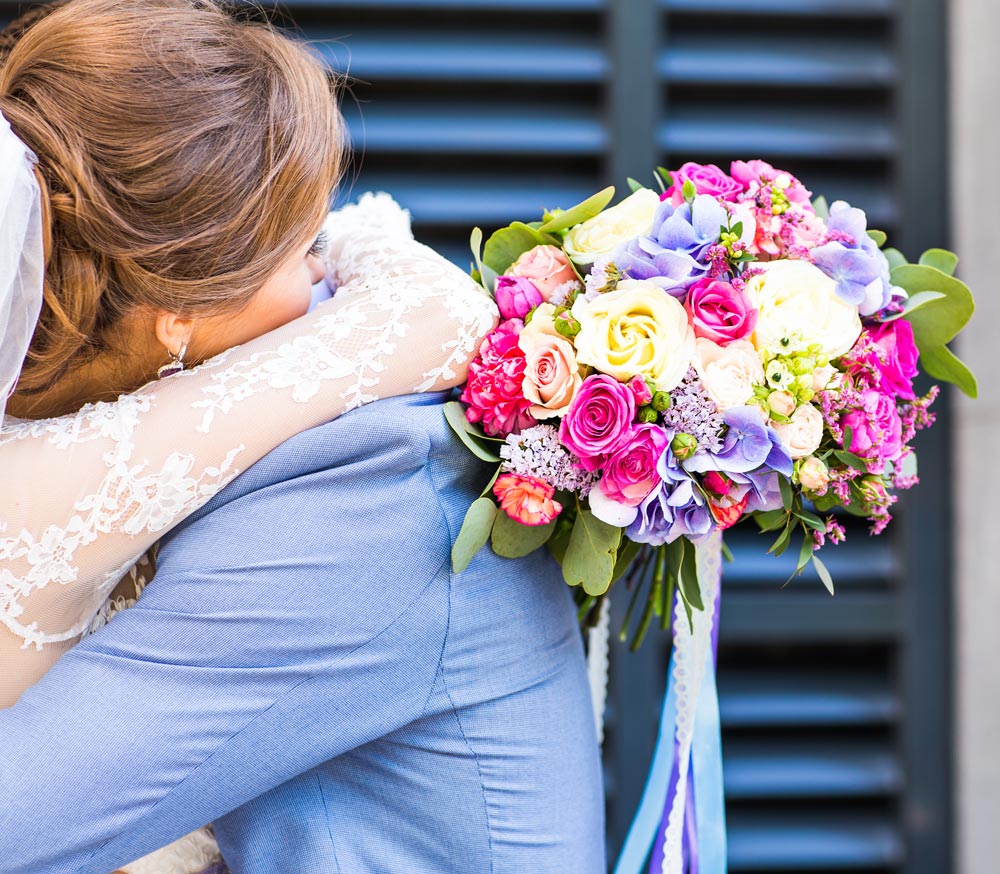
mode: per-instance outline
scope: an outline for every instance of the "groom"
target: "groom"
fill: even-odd
[[[581,644],[569,591],[547,555],[503,561],[485,549],[462,575],[452,574],[449,553],[466,509],[489,475],[447,430],[439,394],[380,401],[292,439],[250,469],[162,543],[157,575],[138,603],[74,648],[0,720],[0,872],[8,874],[106,873],[211,821],[233,874],[432,874],[586,874],[605,870],[599,759]]]

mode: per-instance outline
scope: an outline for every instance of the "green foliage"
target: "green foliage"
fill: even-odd
[[[616,191],[613,185],[608,187],[590,197],[573,207],[560,213],[542,225],[539,230],[544,233],[555,233],[567,230],[599,214],[610,203]]]
[[[898,267],[907,264],[907,260],[903,254],[896,248],[891,247],[883,249],[883,253],[886,257],[891,271]]]
[[[814,566],[821,580],[831,596],[835,594],[833,581],[828,569],[815,552],[814,552],[811,557]]]
[[[959,359],[945,345],[940,345],[925,350],[921,348],[920,359],[924,369],[929,375],[937,379],[946,381],[955,385],[969,397],[975,399],[978,395],[978,386],[976,378],[966,364]]]
[[[812,202],[813,207],[818,217],[824,221],[828,220],[829,216],[829,204],[824,196],[820,195],[815,198]]]
[[[493,233],[487,241],[483,253],[483,264],[497,275],[502,275],[523,253],[540,245],[559,245],[558,239],[522,222],[516,222]]]
[[[444,414],[449,425],[470,451],[483,461],[499,463],[501,458],[479,441],[490,440],[481,430],[467,420],[463,405],[457,401],[449,401],[444,406]]]
[[[616,563],[617,552],[621,538],[621,529],[607,524],[593,516],[590,510],[580,507],[563,560],[563,577],[570,586],[582,586],[587,594],[597,596],[606,592],[611,583]]]
[[[875,241],[879,248],[883,247],[887,241],[887,236],[884,231],[873,229],[869,229],[868,232],[869,237]]]
[[[954,276],[955,271],[959,260],[957,255],[950,251],[938,248],[932,248],[924,252],[919,259],[919,265],[929,266],[937,269],[949,276]]]
[[[649,187],[642,183],[632,177],[627,177],[627,183],[632,193],[643,189]]]
[[[466,514],[461,530],[452,550],[452,565],[455,573],[462,573],[468,566],[474,557],[489,539],[499,509],[493,501],[484,497],[473,502]]]
[[[522,525],[508,516],[506,512],[500,511],[496,515],[491,534],[492,548],[499,555],[506,558],[518,558],[528,555],[545,544],[557,526],[555,519],[546,525],[536,526]]]

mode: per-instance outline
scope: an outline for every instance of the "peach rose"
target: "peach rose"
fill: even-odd
[[[539,318],[533,318],[521,333],[518,341],[526,360],[522,390],[525,398],[533,404],[529,411],[535,418],[542,419],[565,415],[582,382],[581,369],[577,361],[573,346],[568,340],[554,331],[545,330],[552,321],[546,314]],[[551,308],[550,303],[541,306]]]
[[[552,245],[540,245],[523,253],[504,274],[508,276],[521,277],[531,280],[547,302],[550,299],[555,289],[569,282],[579,282],[578,276],[565,255],[560,249]]]
[[[811,456],[804,459],[799,470],[799,480],[803,488],[821,495],[826,491],[829,481],[829,472],[826,464],[821,459]]]
[[[773,422],[771,425],[787,448],[792,459],[804,458],[812,454],[819,446],[823,435],[824,423],[822,415],[814,405],[807,403],[798,407],[788,423]]]

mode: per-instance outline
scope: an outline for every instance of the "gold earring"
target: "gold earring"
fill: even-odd
[[[183,360],[187,350],[187,343],[184,343],[178,353],[170,353],[171,361],[160,367],[157,372],[157,377],[162,378],[170,376],[185,370]]]

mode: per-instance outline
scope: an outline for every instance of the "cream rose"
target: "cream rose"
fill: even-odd
[[[804,489],[821,494],[824,493],[829,482],[829,472],[825,463],[818,458],[813,456],[805,458],[799,469],[799,480]]]
[[[571,312],[582,327],[575,340],[577,360],[623,382],[637,375],[651,379],[659,391],[669,391],[679,384],[692,362],[694,351],[694,336],[683,307],[678,301],[650,281],[625,280],[619,283],[615,291],[601,294],[591,302],[579,297]]]
[[[759,356],[752,344],[744,340],[735,341],[723,347],[705,338],[697,338],[694,365],[705,389],[720,410],[746,405],[753,395],[753,387],[764,383],[764,370]]]
[[[650,189],[640,189],[615,206],[606,209],[596,216],[572,228],[564,237],[564,250],[575,263],[590,264],[603,255],[607,255],[620,245],[638,236],[648,235],[652,229],[654,214],[660,202],[659,196]]]
[[[760,313],[752,340],[759,350],[767,348],[792,351],[805,348],[812,344],[819,344],[828,357],[835,358],[849,351],[859,336],[862,328],[857,306],[846,302],[837,295],[835,282],[809,262],[796,260],[782,260],[761,264],[764,272],[751,278],[746,285],[746,292]],[[790,346],[780,344],[784,338],[791,340]]]
[[[558,333],[554,325],[555,308],[550,304],[542,304],[533,313],[531,321],[522,331],[518,338],[518,345],[525,354],[526,364],[522,386],[524,397],[532,403],[530,412],[537,420],[565,415],[582,382],[581,368],[577,360],[572,343]]]
[[[798,407],[791,417],[791,421],[787,423],[773,422],[769,423],[778,434],[780,438],[787,448],[792,459],[803,458],[812,454],[819,446],[823,435],[824,423],[822,415],[818,409],[809,402]]]

